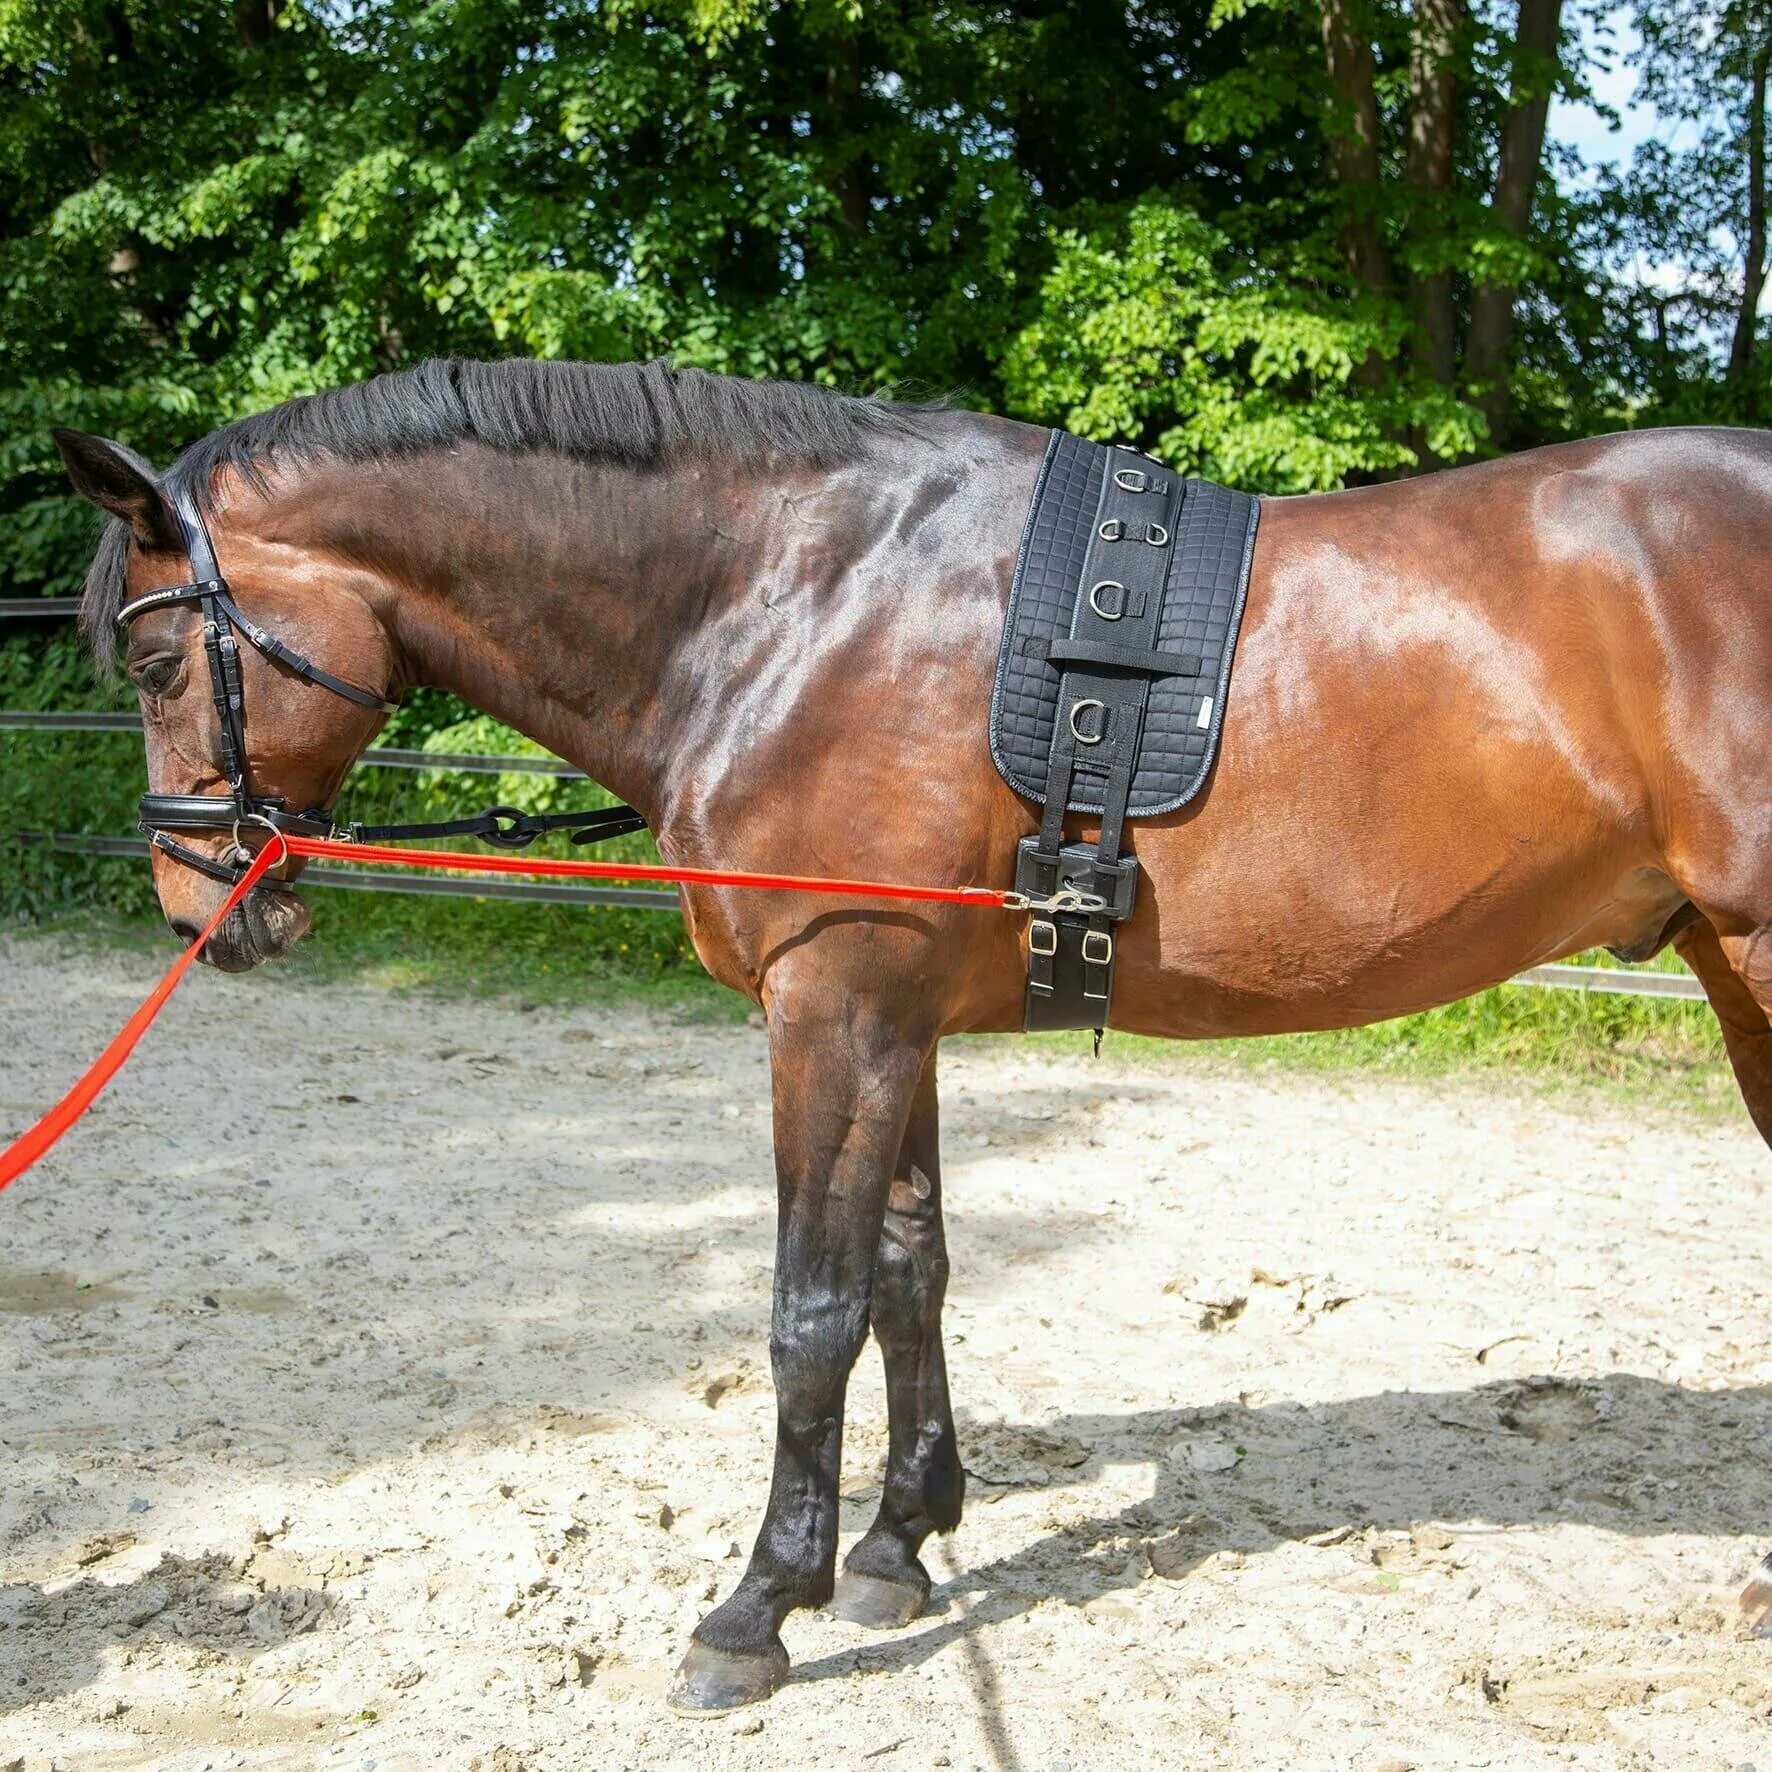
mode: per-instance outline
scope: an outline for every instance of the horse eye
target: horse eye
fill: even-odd
[[[170,688],[181,670],[184,662],[181,657],[173,655],[148,660],[136,669],[133,674],[136,682],[143,692],[152,697],[161,697]]]

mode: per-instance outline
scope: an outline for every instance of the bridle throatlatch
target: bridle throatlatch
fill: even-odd
[[[241,839],[241,828],[251,823],[287,836],[350,844],[463,835],[511,849],[524,848],[547,831],[570,828],[577,844],[594,842],[645,829],[644,818],[628,805],[593,812],[534,814],[501,805],[455,820],[376,826],[338,824],[330,807],[291,811],[282,798],[253,794],[250,785],[243,684],[237,636],[297,677],[363,707],[393,714],[398,702],[333,675],[249,619],[237,605],[221,573],[203,517],[185,488],[172,488],[167,497],[194,575],[190,582],[147,593],[123,605],[115,619],[122,630],[153,609],[195,604],[203,620],[203,641],[221,733],[221,759],[228,795],[143,794],[138,806],[138,828],[161,853],[226,885],[238,883],[250,855]],[[198,852],[169,834],[174,831],[230,831],[236,842],[232,861],[221,861]]]

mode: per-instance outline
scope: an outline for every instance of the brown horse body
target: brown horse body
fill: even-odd
[[[1672,431],[1594,440],[1401,484],[1264,504],[1218,763],[1206,791],[1184,812],[1128,828],[1146,879],[1121,943],[1113,1025],[1154,1035],[1224,1036],[1352,1025],[1451,1001],[1537,963],[1601,943],[1640,958],[1675,936],[1715,1002],[1750,1111],[1772,1139],[1772,833],[1772,619],[1759,567],[1772,544],[1772,438],[1746,432]],[[441,448],[331,453],[280,437],[255,474],[206,466],[204,496],[222,569],[249,615],[356,683],[445,687],[526,733],[640,807],[672,862],[943,883],[1007,884],[1016,840],[1038,821],[992,767],[985,726],[1014,557],[1046,435],[1030,427],[956,412],[861,428],[843,448],[757,439],[755,448],[528,449],[462,435]],[[836,1603],[847,1615],[883,1624],[913,1616],[929,1589],[917,1552],[927,1532],[957,1524],[963,1487],[941,1356],[942,1245],[934,1050],[944,1033],[1020,1025],[1024,929],[999,912],[690,888],[682,906],[708,970],[767,1010],[781,1212],[772,1349],[780,1414],[774,1487],[751,1564],[735,1593],[698,1628],[676,1692],[685,1708],[718,1709],[764,1695],[781,1678],[780,1618],[832,1594],[843,1386],[871,1323],[886,1360],[892,1444],[880,1519],[850,1554]],[[298,806],[327,803],[377,719],[247,655],[246,702],[255,785]],[[191,613],[167,609],[135,622],[127,662],[144,689],[151,780],[159,792],[219,792],[214,730]],[[134,595],[187,576],[144,466],[113,446],[67,434],[62,441],[78,488],[132,525],[126,583]],[[227,925],[213,957],[245,966],[294,940],[305,916],[279,891]],[[156,856],[157,886],[174,927],[201,926],[221,887]]]

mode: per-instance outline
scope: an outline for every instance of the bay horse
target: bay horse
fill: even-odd
[[[241,657],[253,782],[294,807],[327,806],[402,689],[431,684],[510,724],[638,807],[672,864],[1007,886],[1017,842],[1038,820],[992,767],[986,718],[1019,537],[1049,433],[999,418],[635,365],[436,361],[276,407],[194,442],[163,476],[123,445],[65,430],[57,438],[76,490],[111,515],[87,582],[83,618],[102,662],[120,661],[142,697],[149,781],[157,793],[225,794],[197,614],[158,606],[115,638],[119,604],[192,576],[167,495],[197,501],[232,593],[254,622],[369,695],[346,701],[249,649]],[[1425,1010],[1589,946],[1642,960],[1672,940],[1705,985],[1751,1116],[1772,1141],[1772,682],[1772,435],[1686,428],[1611,436],[1338,494],[1264,500],[1220,755],[1206,791],[1182,811],[1128,827],[1147,884],[1121,937],[1113,1027],[1189,1039],[1337,1028]],[[1001,913],[693,887],[680,892],[688,932],[709,973],[762,1006],[769,1038],[779,1210],[770,1346],[778,1412],[773,1478],[756,1547],[735,1590],[695,1628],[672,1695],[679,1708],[715,1712],[767,1696],[788,1668],[778,1629],[790,1609],[821,1604],[876,1627],[907,1623],[929,1596],[922,1543],[959,1523],[964,1487],[939,1328],[946,1284],[935,1050],[944,1034],[1021,1025],[1025,927]],[[891,1445],[878,1516],[835,1574],[845,1383],[871,1326],[885,1360]],[[233,971],[282,953],[308,924],[285,863],[230,916],[204,957]],[[220,903],[221,883],[158,853],[155,884],[171,927],[189,941]],[[232,837],[191,839],[221,861]],[[1764,1579],[1743,1602],[1772,1611]]]

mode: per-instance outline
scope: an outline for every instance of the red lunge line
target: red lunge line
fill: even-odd
[[[7,1186],[49,1149],[86,1110],[121,1067],[215,931],[279,855],[273,848],[256,854],[246,873],[234,886],[199,938],[181,953],[146,1000],[61,1101],[0,1154],[0,1190]]]
[[[0,1190],[5,1188],[44,1154],[81,1117],[122,1066],[224,919],[268,870],[289,855],[335,859],[362,864],[418,866],[484,873],[605,879],[639,879],[903,900],[918,900],[1002,908],[1011,902],[1005,891],[978,887],[949,888],[704,869],[429,851],[338,842],[279,834],[279,840],[260,849],[198,938],[180,954],[141,1006],[62,1100],[0,1154]]]
[[[531,859],[508,855],[428,851],[291,836],[285,839],[290,855],[335,859],[359,864],[425,866],[487,873],[619,880],[627,879],[964,904],[998,908],[1006,906],[1009,896],[1002,890],[979,887],[943,887],[614,862]]]

